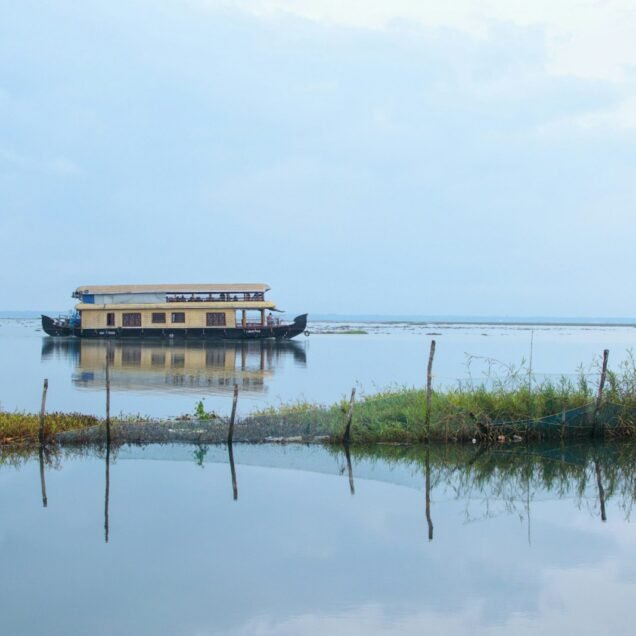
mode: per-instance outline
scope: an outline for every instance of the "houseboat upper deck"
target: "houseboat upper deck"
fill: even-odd
[[[274,302],[264,298],[270,287],[262,283],[234,283],[230,284],[178,284],[83,286],[73,292],[72,297],[78,300],[75,315],[69,318],[53,318],[42,315],[42,327],[49,336],[73,336],[87,338],[146,338],[150,337],[231,339],[290,338],[306,331],[307,314],[298,315],[292,322],[282,322],[271,313],[278,311]]]

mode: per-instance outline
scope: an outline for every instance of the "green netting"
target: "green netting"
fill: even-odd
[[[503,428],[509,427],[519,430],[552,431],[556,429],[568,431],[574,429],[591,429],[596,421],[598,425],[608,428],[616,427],[621,423],[621,416],[625,414],[624,406],[608,403],[602,404],[597,413],[595,403],[589,403],[583,406],[536,418],[511,421],[494,421],[490,425]]]

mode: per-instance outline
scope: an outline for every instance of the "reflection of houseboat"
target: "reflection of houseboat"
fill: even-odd
[[[269,288],[266,284],[191,284],[187,285],[129,285],[80,287],[72,295],[79,300],[74,317],[55,319],[42,315],[42,327],[49,336],[74,336],[86,338],[195,338],[218,339],[261,339],[265,338],[290,339],[306,330],[307,314],[299,315],[291,322],[283,322],[274,318],[272,312],[277,311],[275,303],[264,298]]]
[[[45,338],[42,344],[42,359],[59,356],[73,360],[75,367],[73,382],[76,386],[102,390],[105,384],[105,362],[108,354],[111,386],[117,390],[188,391],[222,393],[231,392],[235,383],[244,391],[260,393],[267,390],[267,381],[289,361],[296,366],[306,366],[306,351],[302,343],[291,341],[274,341],[270,340],[233,342],[200,340],[176,341],[146,341],[138,340],[110,341],[94,339],[70,339],[58,340]]]

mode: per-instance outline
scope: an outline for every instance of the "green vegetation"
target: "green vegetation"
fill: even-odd
[[[0,444],[21,443],[33,443],[38,441],[40,421],[39,415],[21,412],[8,413],[0,411]],[[67,431],[84,429],[100,423],[99,419],[93,416],[76,413],[62,413],[55,412],[45,414],[45,439],[50,440],[58,433]]]
[[[589,443],[553,444],[542,442],[531,445],[481,445],[437,444],[408,446],[402,445],[357,445],[350,448],[354,478],[357,466],[364,462],[382,461],[395,468],[407,466],[411,475],[421,474],[421,485],[425,486],[428,473],[430,488],[445,489],[450,497],[476,502],[475,511],[481,516],[486,508],[492,515],[497,511],[516,512],[521,516],[527,514],[528,497],[546,491],[557,493],[559,497],[572,497],[581,504],[589,496],[598,497],[598,481],[602,482],[604,500],[614,499],[628,519],[636,499],[636,444],[630,441],[619,443]],[[341,446],[331,446],[331,453],[345,463]],[[473,516],[467,509],[467,521]],[[598,506],[597,500],[592,506]]]
[[[340,328],[342,329],[335,330],[321,331],[320,334],[339,335],[366,335],[369,333],[363,329],[358,329]]]
[[[432,393],[429,431],[425,429],[426,411],[425,390],[405,387],[388,390],[363,398],[355,404],[352,425],[352,439],[357,443],[417,443],[425,440],[468,441],[475,439],[488,439],[492,441],[516,441],[589,435],[595,419],[596,382],[591,383],[582,371],[575,382],[564,376],[557,381],[546,380],[539,383],[522,367],[506,367],[501,377],[488,376],[481,384],[470,382]],[[598,413],[598,427],[604,434],[615,437],[628,437],[636,435],[636,366],[632,357],[616,371],[608,371],[603,401]],[[348,399],[344,398],[341,402],[330,406],[298,403],[268,409],[252,414],[253,421],[266,423],[276,418],[291,430],[304,429],[307,434],[327,434],[335,438],[342,436],[349,407]]]
[[[219,416],[213,411],[206,411],[205,406],[205,398],[201,398],[195,405],[194,417],[199,420],[210,420],[215,419]]]
[[[353,443],[417,443],[427,440],[453,442],[480,441],[499,442],[589,437],[592,431],[606,438],[636,438],[636,360],[631,356],[615,370],[608,370],[603,399],[597,413],[596,402],[598,373],[586,374],[581,371],[575,380],[563,377],[556,381],[546,380],[539,382],[523,367],[504,367],[493,363],[491,368],[504,369],[500,375],[488,373],[480,383],[469,381],[431,393],[430,426],[426,428],[427,410],[425,390],[416,388],[398,387],[360,398],[354,406],[351,433]],[[235,423],[244,440],[261,441],[268,439],[296,437],[307,439],[325,437],[335,440],[342,438],[350,405],[346,396],[339,402],[328,406],[300,401],[255,412]],[[113,419],[113,437],[122,442],[157,440],[223,440],[226,433],[224,420],[206,409],[202,398],[195,404],[194,415],[181,416],[181,426],[138,416]],[[79,414],[48,413],[45,422],[46,441],[54,440],[57,434],[69,431],[78,432],[78,444],[101,439],[98,430],[81,432],[103,422],[96,417]],[[33,443],[38,441],[39,418],[36,414],[0,412],[0,444]]]

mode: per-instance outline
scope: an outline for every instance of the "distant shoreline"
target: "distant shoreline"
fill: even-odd
[[[597,317],[582,318],[562,317],[509,317],[487,316],[456,316],[380,315],[362,314],[358,315],[350,314],[310,314],[309,322],[348,323],[379,323],[389,325],[404,324],[413,325],[446,326],[516,326],[523,327],[540,326],[563,327],[636,327],[636,318],[619,318]],[[57,315],[64,312],[54,311],[0,311],[0,319],[9,319],[20,320],[39,319],[42,314]]]
[[[337,324],[346,322],[360,324],[380,324],[395,325],[400,324],[428,326],[455,326],[459,325],[474,326],[528,326],[599,327],[636,327],[636,319],[631,322],[584,322],[547,320],[525,321],[512,319],[470,320],[427,320],[419,319],[415,320],[377,319],[337,319],[315,318],[308,322],[323,322]]]

